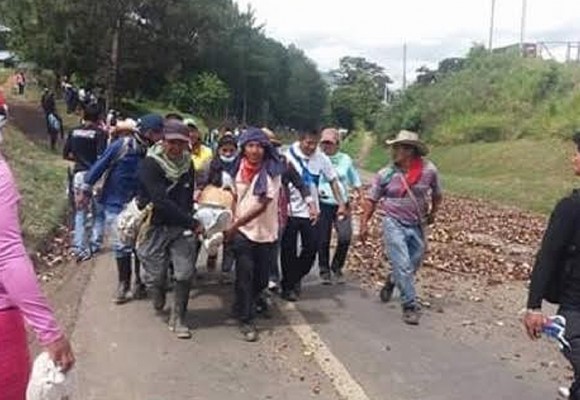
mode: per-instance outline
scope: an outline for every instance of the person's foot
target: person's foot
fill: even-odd
[[[254,342],[258,341],[258,332],[254,324],[250,323],[242,323],[240,327],[240,332],[242,333],[243,339],[247,342]]]
[[[298,301],[298,296],[295,291],[289,290],[285,291],[283,291],[281,295],[281,298],[289,302],[294,302]]]
[[[232,273],[230,272],[222,272],[219,279],[219,284],[224,285],[231,285],[233,282]]]
[[[380,298],[382,302],[386,303],[390,301],[393,295],[394,290],[396,286],[392,278],[393,278],[391,273],[390,272],[387,276],[385,285],[383,287],[380,292]]]
[[[177,318],[174,327],[174,331],[178,339],[191,339],[192,335],[191,329],[187,325],[185,321],[181,318]]]
[[[75,254],[77,255],[75,256],[77,264],[78,263],[81,263],[89,260],[92,258],[92,254],[89,250],[85,250]]]
[[[256,313],[265,319],[272,319],[270,300],[263,295],[256,301],[256,308],[255,306]]]
[[[334,274],[335,283],[341,285],[346,283],[346,279],[342,271],[336,271]]]
[[[268,284],[268,290],[272,292],[277,292],[278,290],[278,283],[276,281],[272,280],[270,280]]]
[[[320,274],[321,283],[324,285],[331,285],[332,283],[331,276],[329,272],[325,272]]]
[[[217,266],[217,256],[211,256],[207,258],[207,271],[215,271]]]
[[[403,309],[403,313],[402,318],[405,323],[409,325],[419,325],[419,321],[421,316],[420,310],[418,306],[414,305],[415,306],[410,306]]]
[[[154,309],[158,312],[162,311],[165,307],[166,301],[166,292],[163,288],[159,287],[154,287],[152,288],[151,289],[151,296]]]
[[[131,294],[128,285],[124,282],[120,282],[114,297],[114,302],[119,305],[124,304],[131,300]]]
[[[566,387],[559,387],[558,389],[558,393],[561,398],[565,399],[569,399],[570,397],[570,389]]]
[[[141,300],[147,298],[147,293],[145,285],[142,283],[135,283],[135,284],[132,291],[132,298],[136,300]]]

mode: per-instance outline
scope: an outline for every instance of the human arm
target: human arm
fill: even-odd
[[[376,209],[377,204],[384,195],[385,188],[392,176],[392,171],[383,170],[378,172],[373,179],[373,180],[366,196],[361,198],[363,209],[360,225],[360,230],[359,234],[361,241],[365,242],[368,235],[368,224]]]
[[[431,209],[427,219],[428,224],[434,223],[436,215],[438,212],[443,201],[442,188],[440,182],[439,175],[436,168],[434,174],[431,184]]]
[[[63,149],[63,158],[66,160],[71,161],[75,161],[74,156],[72,153],[72,147],[71,143],[72,139],[72,132],[69,132],[69,133],[66,139]]]
[[[309,212],[309,217],[314,225],[317,221],[319,216],[319,212],[317,207],[315,203],[309,186],[304,183],[304,181],[291,162],[287,162],[287,169],[283,176],[283,180],[287,182],[292,184],[299,192],[302,197],[308,206]]]
[[[122,151],[123,142],[121,139],[113,142],[96,161],[86,174],[84,180],[86,186],[85,191],[89,190],[103,175],[112,165],[119,157]]]
[[[329,158],[325,155],[321,155],[322,157],[322,166],[321,171],[324,176],[330,184],[331,190],[336,201],[338,205],[337,215],[340,217],[346,215],[347,211],[345,203],[345,199],[343,197],[337,173]]]
[[[541,332],[545,319],[541,312],[542,301],[551,278],[557,273],[557,269],[562,267],[561,262],[565,257],[568,244],[571,242],[575,232],[577,221],[577,205],[572,198],[568,197],[561,200],[557,205],[552,213],[546,230],[532,271],[527,304],[527,311],[524,318],[524,322],[528,335],[533,339],[537,338]]]

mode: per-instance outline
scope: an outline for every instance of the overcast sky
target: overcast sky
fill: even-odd
[[[293,43],[304,50],[318,65],[322,71],[336,68],[340,57],[346,55],[363,56],[384,66],[400,86],[402,73],[402,46],[405,41],[408,46],[408,71],[412,76],[414,70],[424,64],[433,67],[442,58],[465,55],[473,42],[488,43],[491,6],[491,0],[358,0],[354,1],[338,0],[237,0],[242,10],[250,3],[255,10],[259,22],[264,24],[267,34],[286,44]],[[526,41],[569,40],[580,40],[580,0],[528,0]],[[496,0],[494,47],[519,42],[522,0]]]

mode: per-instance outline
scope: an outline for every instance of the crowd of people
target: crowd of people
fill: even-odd
[[[256,316],[270,317],[270,298],[273,292],[289,302],[299,301],[303,281],[318,260],[320,279],[324,285],[345,283],[344,268],[353,235],[352,193],[358,191],[367,211],[361,222],[361,238],[366,239],[368,222],[377,203],[385,219],[385,248],[396,265],[385,290],[392,291],[397,283],[401,289],[405,323],[418,324],[420,313],[414,289],[414,275],[425,251],[423,225],[426,218],[432,220],[441,200],[441,190],[435,166],[424,158],[428,149],[415,133],[403,131],[390,145],[394,148],[395,165],[379,173],[368,194],[364,195],[359,174],[350,156],[340,151],[341,136],[335,128],[300,132],[294,143],[284,147],[275,133],[266,128],[245,128],[236,133],[226,128],[216,136],[214,150],[206,145],[195,121],[174,113],[163,116],[150,113],[137,120],[117,118],[112,126],[100,121],[98,107],[85,107],[83,123],[69,133],[64,148],[64,157],[73,162],[70,177],[75,209],[72,251],[78,262],[86,261],[102,250],[105,233],[109,235],[118,274],[118,285],[113,299],[118,305],[134,299],[150,298],[157,313],[165,309],[168,289],[173,289],[173,302],[170,306],[170,326],[179,338],[192,337],[185,317],[199,254],[205,251],[208,270],[215,270],[221,257],[221,283],[235,283],[232,315],[239,320],[242,334],[247,341],[257,341]],[[129,204],[139,210],[148,209],[146,223],[140,225],[134,241],[123,240],[118,224]],[[334,255],[330,257],[333,230],[337,237]],[[92,222],[87,230],[89,215]]]
[[[242,339],[251,342],[259,340],[256,318],[271,318],[271,298],[275,293],[288,302],[300,301],[302,283],[318,259],[320,282],[325,285],[345,283],[344,269],[353,234],[353,192],[357,192],[366,209],[360,227],[361,239],[366,240],[369,220],[375,208],[379,209],[385,220],[385,249],[392,261],[393,275],[384,287],[391,292],[395,285],[400,289],[404,323],[419,324],[420,311],[414,289],[414,275],[425,251],[423,222],[433,219],[441,200],[441,190],[435,165],[425,159],[428,150],[417,134],[404,131],[391,143],[395,163],[378,174],[368,193],[364,193],[360,177],[351,157],[340,151],[341,135],[335,128],[299,132],[296,142],[287,146],[269,129],[252,127],[235,130],[225,129],[213,136],[214,146],[207,146],[195,121],[175,113],[164,115],[148,114],[136,120],[121,117],[105,118],[97,104],[87,104],[82,110],[82,123],[67,134],[63,148],[63,157],[70,161],[69,186],[74,219],[70,250],[80,264],[101,253],[108,238],[117,272],[117,286],[112,300],[119,305],[133,300],[150,299],[154,313],[162,313],[169,306],[169,326],[178,338],[187,339],[193,336],[186,316],[199,253],[206,252],[208,269],[215,269],[221,257],[221,283],[233,283],[234,300],[230,315],[238,320]],[[25,252],[17,214],[19,195],[6,161],[0,159],[0,193],[2,197],[0,219],[0,320],[10,322],[10,329],[0,328],[0,346],[10,342],[11,350],[9,361],[16,369],[0,363],[0,371],[19,383],[10,390],[22,391],[29,373],[23,318],[31,325],[57,365],[67,371],[74,363],[74,355],[36,283],[32,264]],[[136,231],[129,235],[123,222],[132,210],[139,215]],[[47,91],[42,106],[49,117],[54,111],[54,97]],[[334,255],[330,255],[333,230],[337,237]]]

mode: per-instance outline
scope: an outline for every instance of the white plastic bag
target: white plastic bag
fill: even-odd
[[[42,352],[35,360],[27,390],[26,399],[29,400],[73,400],[75,377],[74,372],[70,371],[66,374],[62,373],[50,358],[47,352]]]

